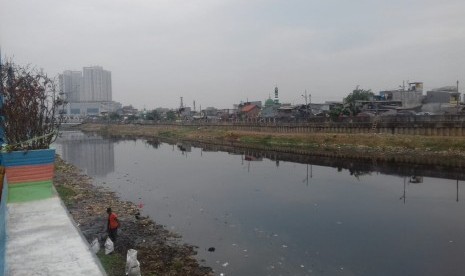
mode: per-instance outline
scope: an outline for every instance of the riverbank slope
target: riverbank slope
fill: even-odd
[[[157,138],[175,141],[188,141],[254,149],[307,155],[342,158],[348,158],[423,165],[440,165],[448,167],[465,167],[465,140],[459,137],[424,136],[418,135],[380,134],[364,133],[360,134],[318,133],[284,133],[231,130],[225,128],[166,125],[156,125],[82,124],[79,129],[86,132],[96,132],[104,136],[125,137],[135,137],[149,139]]]
[[[89,244],[97,237],[103,245],[106,235],[106,208],[110,207],[118,214],[121,225],[115,245],[115,252],[110,255],[105,255],[102,248],[98,256],[108,275],[124,275],[125,271],[126,254],[128,249],[136,249],[138,253],[138,259],[141,265],[141,275],[186,275],[201,276],[212,275],[212,270],[200,264],[194,257],[196,253],[194,246],[181,243],[180,237],[170,232],[150,218],[140,216],[138,207],[133,203],[120,200],[115,193],[93,185],[92,179],[82,173],[72,165],[68,164],[58,157],[55,163],[55,171],[54,184],[58,193]]]

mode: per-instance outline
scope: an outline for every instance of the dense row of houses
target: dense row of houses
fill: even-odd
[[[423,83],[419,82],[409,83],[408,88],[403,88],[396,90],[381,91],[371,99],[367,101],[358,101],[357,106],[363,112],[359,115],[407,115],[411,114],[424,115],[436,114],[440,115],[447,114],[462,114],[465,107],[458,89],[458,81],[456,86],[449,86],[433,89],[423,94]]]
[[[276,86],[274,100],[270,97],[262,103],[262,101],[248,101],[233,105],[232,109],[220,109],[213,107],[209,107],[197,110],[183,105],[176,109],[158,108],[153,111],[139,111],[131,106],[124,106],[116,112],[124,119],[136,117],[142,119],[150,118],[150,112],[157,112],[156,120],[199,121],[215,121],[234,122],[238,121],[259,122],[293,121],[319,117],[330,117],[332,111],[336,109],[343,110],[348,107],[341,101],[336,101],[320,103],[292,104],[280,103],[278,96],[278,90]],[[435,89],[423,93],[423,82],[414,82],[395,90],[381,91],[369,99],[355,102],[355,106],[359,112],[357,116],[427,115],[436,114],[463,114],[465,106],[458,91],[458,86],[448,86]]]
[[[360,112],[356,116],[390,116],[397,115],[401,116],[410,115],[424,115],[463,114],[465,105],[461,99],[461,95],[458,91],[458,86],[449,86],[433,89],[424,94],[422,82],[414,82],[395,90],[391,90],[381,91],[368,100],[360,101],[356,101],[355,106]],[[303,120],[314,117],[330,117],[331,111],[337,108],[342,110],[346,107],[343,101],[338,102],[312,103],[292,105],[293,104],[280,103],[278,99],[278,89],[275,87],[275,99],[269,97],[262,105],[262,101],[248,101],[237,104],[231,109],[218,109],[211,107],[198,111],[193,110],[188,107],[184,107],[177,109],[178,119],[182,120],[253,121],[270,122],[277,121]]]

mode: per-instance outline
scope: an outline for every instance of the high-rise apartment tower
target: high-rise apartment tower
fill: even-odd
[[[65,99],[69,102],[80,102],[80,96],[82,89],[82,82],[83,80],[81,71],[72,71],[68,70],[63,72],[64,73],[59,75],[59,79],[60,91],[64,93]]]
[[[83,84],[80,102],[91,102],[112,101],[112,95],[111,72],[106,70],[105,70],[100,66],[94,66],[90,67],[83,67]]]

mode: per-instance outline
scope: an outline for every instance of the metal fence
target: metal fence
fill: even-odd
[[[105,121],[92,121],[94,122],[110,124],[128,124],[151,125],[168,129],[181,126],[186,127],[212,127],[230,130],[238,130],[262,132],[301,133],[377,133],[400,134],[415,135],[438,136],[465,136],[465,115],[410,115],[382,116],[366,116],[342,117],[334,119],[326,117],[312,117],[305,120],[269,121],[242,121],[198,120],[192,121],[188,120],[182,121],[162,121],[140,120],[129,122]]]

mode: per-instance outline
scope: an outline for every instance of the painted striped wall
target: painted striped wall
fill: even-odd
[[[5,166],[6,178],[8,182],[8,202],[22,202],[42,199],[51,197],[53,195],[52,184],[54,173],[55,149],[48,149],[46,150],[16,151],[17,152],[2,153],[2,160],[3,166]]]

